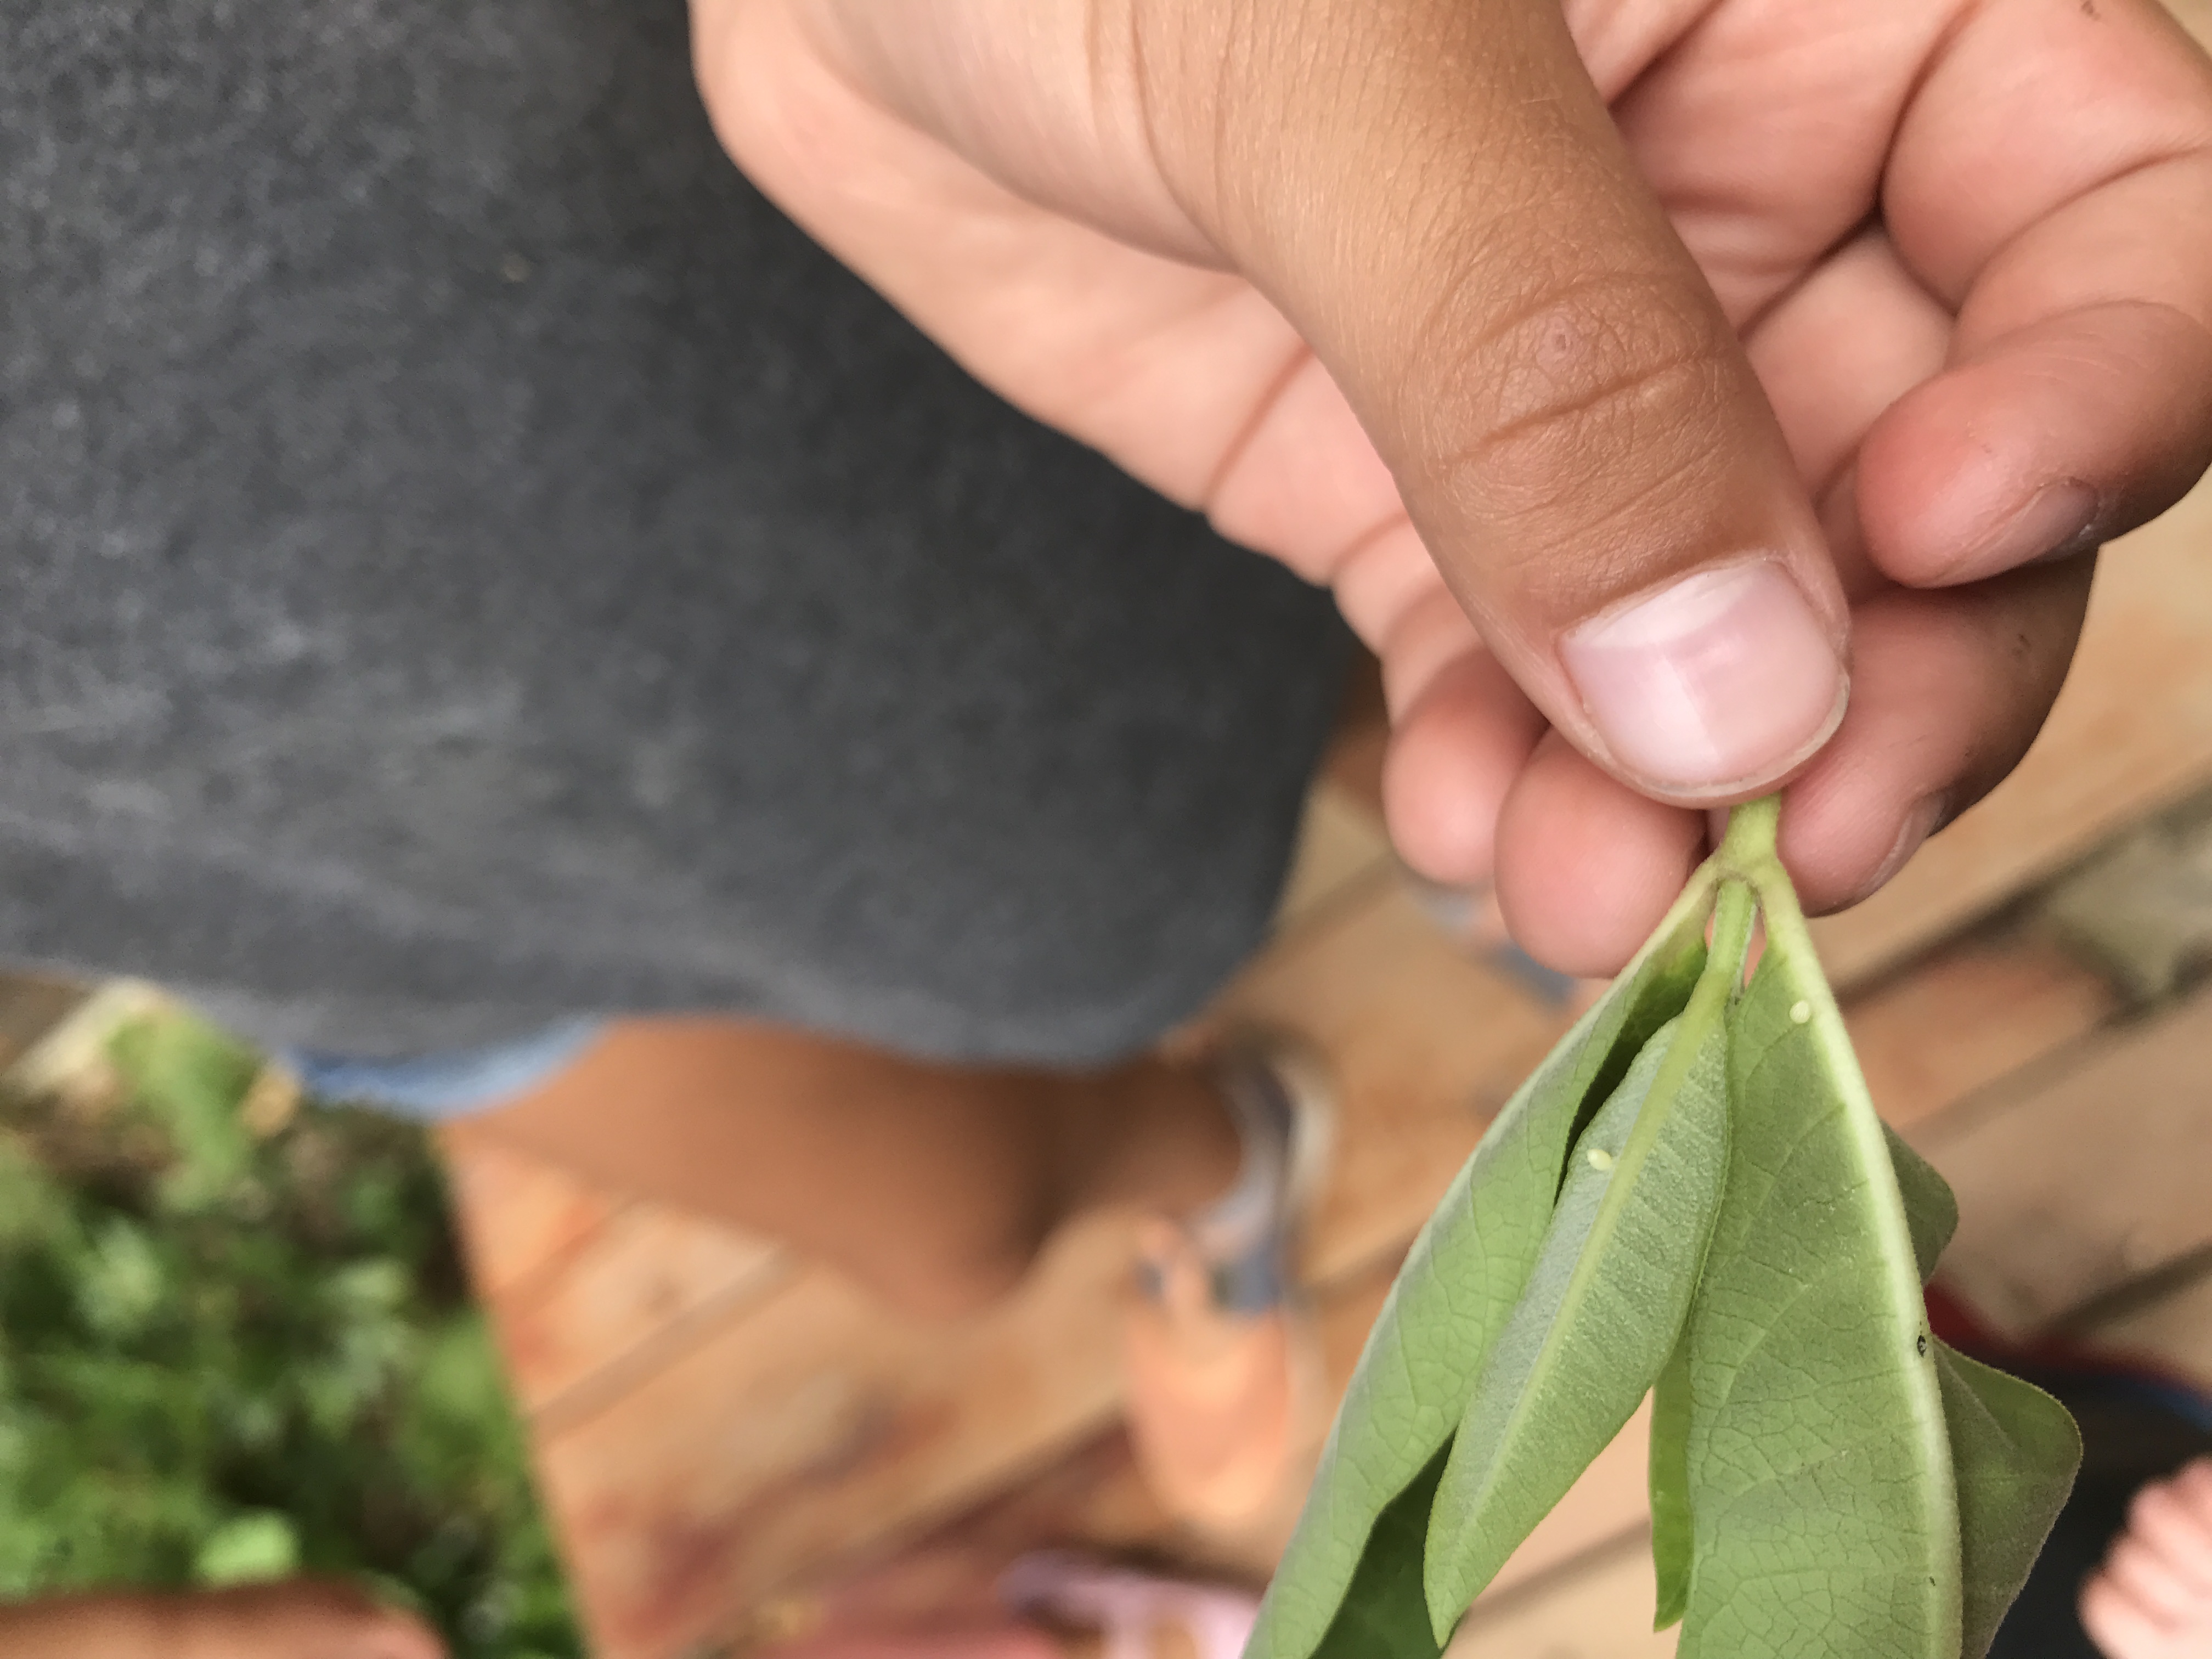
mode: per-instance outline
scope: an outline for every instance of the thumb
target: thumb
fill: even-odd
[[[1256,8],[1185,2],[1137,9],[1172,21],[1137,34],[1159,167],[1195,223],[1288,316],[1334,374],[1393,474],[1424,543],[1495,654],[1561,732],[1622,780],[1664,799],[1711,804],[1759,793],[1801,764],[1836,729],[1846,695],[1844,601],[1811,508],[1765,398],[1712,291],[1638,173],[1553,0],[1327,0]]]

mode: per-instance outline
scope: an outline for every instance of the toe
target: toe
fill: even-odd
[[[2212,1457],[2200,1457],[2185,1468],[2167,1484],[2196,1517],[2204,1535],[2207,1552],[2212,1553]]]
[[[2100,1572],[2087,1583],[2080,1598],[2079,1613],[2083,1629],[2108,1659],[2179,1659],[2172,1631],[2143,1608],[2108,1572]]]
[[[2212,1518],[2203,1514],[2178,1481],[2154,1482],[2140,1492],[2130,1507],[2129,1536],[2157,1557],[2170,1577],[2192,1592],[2197,1601],[2212,1601]]]
[[[2116,1543],[2107,1559],[2103,1575],[2161,1625],[2172,1629],[2183,1624],[2193,1612],[2197,1600],[2192,1587],[2178,1575],[2160,1552],[2132,1530]]]

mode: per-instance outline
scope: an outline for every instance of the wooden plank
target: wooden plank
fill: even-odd
[[[609,1656],[659,1655],[732,1620],[824,1560],[936,1522],[1107,1425],[1119,1407],[1118,1328],[1111,1310],[1126,1274],[1126,1236],[1103,1221],[1075,1227],[1012,1304],[968,1327],[902,1326],[830,1273],[809,1270],[591,1414],[542,1437],[547,1482],[596,1634]],[[1328,1058],[1342,1090],[1345,1140],[1312,1237],[1311,1258],[1319,1279],[1338,1279],[1401,1250],[1504,1097],[1553,1039],[1563,1018],[1451,948],[1395,884],[1380,884],[1351,910],[1320,922],[1261,964],[1228,998],[1224,1022],[1278,1024],[1304,1034]]]
[[[456,1215],[473,1285],[483,1299],[494,1304],[551,1265],[602,1226],[625,1202],[556,1164],[506,1145],[479,1127],[448,1124],[436,1134],[452,1182]]]
[[[572,1565],[574,1586],[600,1659],[665,1659],[730,1627],[808,1568],[953,1512],[1097,1431],[1116,1410],[1118,1325],[1109,1314],[1125,1280],[1129,1249],[1126,1226],[1101,1218],[1066,1231],[1028,1285],[1006,1304],[975,1321],[937,1328],[901,1322],[827,1269],[811,1269],[597,1413],[538,1439],[544,1486]]]
[[[2212,993],[2205,993],[2139,1026],[2123,1027],[2084,1046],[2080,1060],[2015,1099],[1913,1138],[1958,1192],[1961,1214],[1959,1233],[1943,1260],[1942,1278],[1983,1318],[2006,1335],[2021,1336],[2176,1259],[2212,1246],[2212,1203],[2206,1203],[2205,1152],[2212,1141]]]
[[[1380,662],[1370,652],[1358,647],[1346,673],[1344,695],[1334,733],[1322,763],[1322,774],[1331,785],[1343,793],[1379,825],[1382,814],[1382,778],[1390,735],[1390,723]]]
[[[2072,960],[2048,939],[2016,932],[1997,939],[1966,939],[1907,973],[1845,1003],[1845,1018],[1874,1102],[1885,1118],[1899,1129],[1917,1124],[2022,1067],[2043,1060],[2095,1030],[2117,1011],[2117,999],[2107,983]]]
[[[2207,803],[2200,794],[2174,812],[2139,826],[2039,896],[2038,908],[2043,925],[2107,975],[2135,1001],[2146,1006],[2167,1000],[2212,958],[2212,823],[2205,822]]]
[[[1813,924],[1825,963],[1838,982],[1860,982],[1980,916],[2077,857],[2106,836],[2212,779],[2212,583],[2202,579],[2204,552],[2212,544],[2212,484],[2202,484],[2163,518],[2111,545],[2102,562],[2081,649],[2067,686],[2039,741],[2013,777],[1928,845],[1883,891],[1856,908]]]
[[[113,1086],[114,1075],[107,1048],[120,1030],[139,1020],[176,1014],[181,1007],[165,990],[143,980],[109,979],[75,1002],[62,1017],[9,1059],[6,1072],[8,1086],[33,1097],[90,1088],[95,1091]]]
[[[900,1627],[981,1613],[990,1607],[990,1584],[1018,1556],[1037,1548],[1068,1548],[1124,1558],[1133,1553],[1182,1574],[1258,1585],[1269,1575],[1296,1516],[1296,1504],[1239,1537],[1208,1539],[1180,1529],[1145,1487],[1123,1433],[1117,1427],[1085,1442],[1008,1492],[996,1495],[909,1543],[840,1558],[753,1609],[746,1629],[763,1636]],[[1642,1411],[1501,1571],[1488,1598],[1515,1595],[1526,1585],[1647,1526],[1648,1413]],[[1395,1264],[1384,1261],[1351,1277],[1321,1297],[1314,1317],[1332,1415],[1394,1274]],[[1318,1455],[1318,1431],[1306,1455]]]
[[[1279,938],[1316,916],[1362,881],[1385,872],[1393,866],[1389,844],[1378,823],[1342,790],[1323,781],[1308,797],[1291,870],[1277,910],[1276,930]]]
[[[989,1626],[1005,1617],[994,1586],[1018,1558],[1039,1550],[1069,1550],[1114,1560],[1138,1557],[1203,1580],[1258,1584],[1260,1577],[1214,1561],[1182,1536],[1146,1490],[1125,1434],[1117,1428],[1101,1434],[1009,1492],[994,1497],[927,1535],[856,1559],[842,1559],[807,1582],[760,1605],[732,1638],[735,1650],[762,1659],[786,1652],[820,1652],[819,1644],[839,1636],[880,1637],[882,1632]]]
[[[11,972],[0,974],[0,1071],[13,1066],[59,1026],[85,1001],[90,993],[83,985],[33,974]]]
[[[541,1274],[495,1303],[496,1328],[516,1395],[524,1409],[548,1426],[580,1414],[624,1376],[674,1357],[677,1345],[702,1336],[707,1322],[737,1316],[752,1299],[766,1294],[792,1271],[786,1255],[775,1244],[665,1206],[640,1202],[615,1214],[573,1249],[553,1273]]]

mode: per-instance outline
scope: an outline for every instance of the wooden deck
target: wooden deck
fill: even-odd
[[[554,1169],[479,1142],[456,1160],[468,1242],[534,1432],[544,1483],[601,1659],[669,1659],[762,1647],[842,1610],[895,1607],[943,1616],[977,1601],[1004,1561],[1039,1545],[1083,1544],[1261,1577],[1291,1517],[1239,1540],[1179,1535],[1148,1503],[1120,1435],[1115,1310],[1128,1263],[1124,1224],[1105,1218],[1073,1229],[1007,1305],[965,1325],[902,1324],[825,1269],[674,1211],[592,1191]],[[1880,1106],[1954,1181],[1965,1213],[1946,1281],[2008,1331],[2051,1328],[2156,1354],[2212,1384],[2212,990],[2142,1004],[2139,984],[2046,920],[2046,893],[2111,840],[2212,787],[2212,491],[2110,553],[2080,665],[2042,742],[2001,792],[1940,838],[1875,902],[1818,926]],[[1568,1013],[1518,975],[1446,936],[1413,899],[1364,812],[1323,788],[1275,941],[1224,998],[1216,1018],[1262,1018],[1304,1032],[1332,1061],[1343,1095],[1346,1133],[1304,1264],[1333,1387],[1340,1387],[1403,1248],[1501,1101],[1564,1027]],[[1650,1633],[1639,1424],[1633,1424],[1470,1616],[1484,1655],[1619,1659],[1672,1647]]]

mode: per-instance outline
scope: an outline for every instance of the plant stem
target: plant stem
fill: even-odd
[[[1748,878],[1778,862],[1777,848],[1780,806],[1779,793],[1738,805],[1731,810],[1726,830],[1716,859],[1726,872]]]
[[[1718,975],[1727,987],[1730,1000],[1741,988],[1758,908],[1753,888],[1745,881],[1730,876],[1721,882],[1714,908],[1708,972]]]

